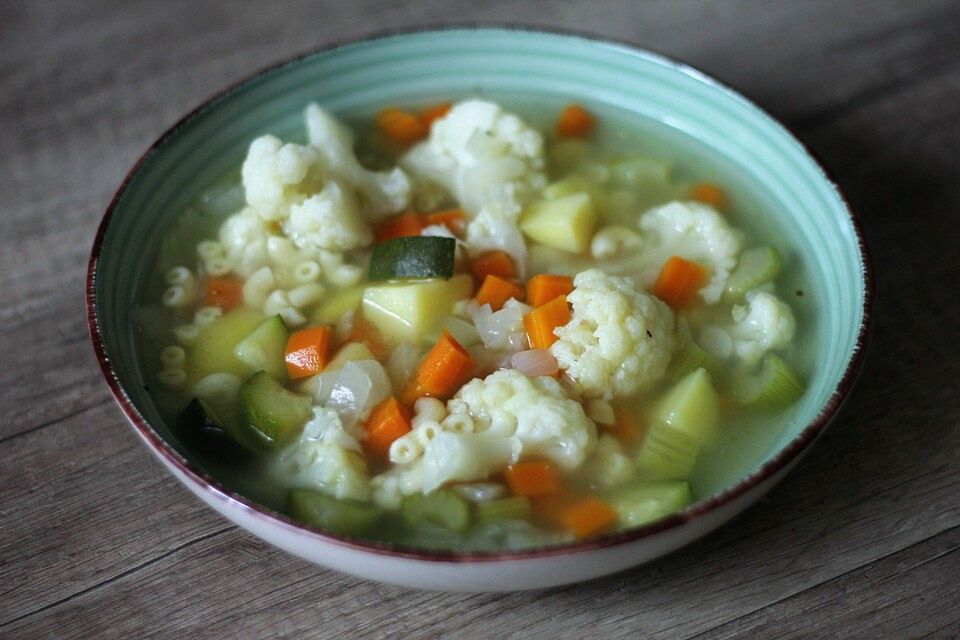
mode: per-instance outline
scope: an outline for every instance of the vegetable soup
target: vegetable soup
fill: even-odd
[[[414,109],[387,107],[365,122],[343,123],[314,103],[305,108],[306,139],[290,143],[268,134],[253,140],[239,172],[210,187],[166,235],[157,257],[157,276],[145,295],[142,356],[157,404],[171,417],[184,450],[231,487],[289,516],[334,534],[424,547],[478,550],[540,546],[581,539],[656,521],[709,494],[762,457],[793,404],[803,395],[801,264],[740,213],[749,206],[731,185],[698,175],[698,164],[652,153],[643,133],[630,134],[579,105],[553,105],[528,114],[477,98]]]

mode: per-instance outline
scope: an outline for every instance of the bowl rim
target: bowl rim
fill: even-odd
[[[244,76],[210,96],[166,129],[143,153],[128,172],[113,196],[98,226],[89,257],[85,290],[85,303],[88,329],[97,362],[113,397],[133,428],[161,461],[174,468],[197,488],[217,500],[242,509],[253,516],[285,530],[354,551],[421,561],[454,563],[467,562],[492,562],[546,558],[605,549],[640,540],[681,526],[713,512],[760,485],[790,464],[814,441],[832,420],[855,385],[864,361],[871,330],[875,283],[872,263],[860,220],[831,174],[811,151],[779,120],[729,85],[687,64],[626,41],[589,32],[523,24],[497,23],[461,23],[382,30],[325,44],[270,64]],[[343,48],[397,38],[450,31],[482,31],[545,35],[580,40],[592,45],[612,46],[631,54],[660,64],[711,86],[770,120],[808,156],[842,204],[855,232],[864,290],[861,321],[855,343],[842,377],[816,416],[782,449],[752,472],[725,489],[657,521],[628,530],[606,534],[585,540],[519,550],[465,551],[432,549],[340,536],[295,520],[227,488],[205,471],[191,463],[165,441],[138,410],[113,369],[100,329],[96,285],[103,242],[120,199],[146,162],[190,121],[247,84],[309,58]]]

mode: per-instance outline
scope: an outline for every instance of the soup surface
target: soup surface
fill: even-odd
[[[539,546],[580,539],[657,520],[727,485],[770,451],[792,406],[804,393],[802,269],[784,238],[749,198],[705,164],[641,132],[603,121],[578,105],[508,109],[482,98],[409,110],[391,107],[347,125],[313,103],[305,108],[305,137],[292,142],[268,134],[252,141],[242,167],[205,191],[166,234],[141,314],[144,361],[157,405],[167,412],[187,453],[233,488],[296,519],[341,535],[426,547],[477,550]]]

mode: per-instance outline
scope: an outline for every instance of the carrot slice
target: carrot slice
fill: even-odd
[[[232,278],[218,277],[212,277],[205,280],[203,297],[205,305],[219,307],[226,312],[243,303],[243,282]]]
[[[422,215],[422,220],[425,226],[440,224],[444,225],[454,234],[459,236],[465,233],[467,216],[462,209],[450,209],[426,214]]]
[[[510,255],[503,251],[493,251],[482,254],[472,261],[469,268],[474,277],[481,281],[489,275],[494,275],[500,278],[507,280],[514,278],[516,274],[514,263]]]
[[[284,354],[288,374],[291,379],[298,379],[310,376],[321,372],[329,361],[328,352],[332,331],[329,326],[318,326],[305,328],[290,335],[288,339]]]
[[[572,278],[563,275],[539,274],[530,279],[527,285],[527,303],[535,307],[538,307],[548,302],[561,295],[565,296],[572,292],[574,287]]]
[[[571,312],[565,296],[561,295],[547,303],[536,308],[531,312],[524,316],[523,322],[526,333],[532,349],[547,349],[558,339],[553,330],[568,323],[571,317]]]
[[[411,431],[411,411],[394,397],[389,397],[375,408],[364,425],[367,436],[364,443],[367,451],[371,454],[382,459],[388,459],[391,444],[400,437]]]
[[[504,470],[504,475],[511,490],[515,495],[533,498],[548,496],[558,493],[561,488],[560,478],[555,466],[550,461],[524,461],[509,466]]]
[[[441,102],[422,109],[419,113],[419,118],[428,131],[432,125],[434,121],[441,118],[447,114],[453,106],[450,102]]]
[[[424,396],[447,398],[462,386],[470,377],[476,366],[476,362],[466,349],[445,329],[437,342],[419,364],[416,374],[409,382],[402,399],[407,404],[413,404],[417,398]]]
[[[577,104],[569,104],[562,111],[557,121],[556,128],[557,134],[562,137],[583,137],[589,135],[595,127],[596,122],[594,116],[582,106]]]
[[[596,497],[590,497],[575,502],[562,509],[559,518],[564,527],[573,533],[576,538],[584,538],[601,533],[615,525],[618,519],[618,514],[614,509]]]
[[[407,146],[427,136],[428,128],[417,115],[395,107],[387,107],[378,114],[376,121],[379,128],[394,142],[401,146]]]
[[[426,224],[425,224],[422,216],[413,212],[407,212],[387,219],[382,222],[376,227],[375,234],[375,242],[380,243],[400,237],[419,236]]]
[[[680,309],[690,304],[698,292],[707,282],[709,274],[705,268],[694,262],[686,260],[678,256],[672,256],[664,264],[652,290],[653,294],[675,309]]]
[[[475,299],[478,305],[490,304],[493,311],[497,311],[501,309],[506,302],[511,298],[519,300],[523,294],[522,288],[495,275],[487,275],[476,295]]]
[[[701,183],[692,188],[690,195],[693,199],[712,206],[718,209],[723,208],[727,202],[727,197],[725,191],[717,185],[712,183]]]

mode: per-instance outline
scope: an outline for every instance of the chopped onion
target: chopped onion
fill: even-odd
[[[336,409],[345,425],[351,425],[364,419],[374,407],[387,398],[392,392],[390,381],[382,365],[371,359],[346,363],[336,374],[336,379],[330,391],[325,406]]]
[[[531,349],[533,350],[520,351],[512,356],[511,361],[513,368],[527,376],[553,375],[558,371],[559,367],[556,359],[548,349]]]
[[[522,333],[522,319],[523,315],[521,309],[513,306],[504,308],[496,312],[492,312],[490,305],[483,305],[476,310],[473,315],[474,324],[482,342],[490,349],[515,350],[523,349],[522,344],[518,344],[516,338],[511,339],[511,334]]]
[[[402,343],[393,350],[387,362],[387,371],[394,387],[398,389],[403,388],[414,373],[422,356],[421,350],[412,343]]]
[[[481,340],[477,330],[474,325],[460,318],[451,315],[443,318],[440,323],[441,328],[446,329],[459,343],[465,347],[469,347],[478,344]]]

